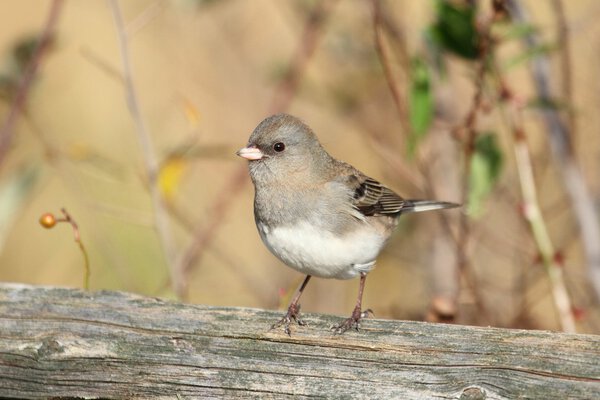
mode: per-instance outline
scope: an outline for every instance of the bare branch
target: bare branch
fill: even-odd
[[[33,81],[36,75],[39,66],[52,40],[58,19],[62,10],[63,0],[54,0],[50,6],[50,9],[44,29],[39,39],[37,46],[25,71],[17,90],[16,95],[6,120],[0,129],[0,165],[1,165],[10,146],[14,132],[14,127],[18,116],[23,110]]]
[[[576,332],[576,327],[569,295],[565,284],[562,267],[556,260],[556,252],[551,240],[539,205],[529,148],[527,144],[524,131],[518,117],[519,110],[513,105],[512,122],[516,160],[524,203],[524,215],[529,224],[543,263],[546,269],[551,285],[554,303],[559,316],[559,320],[563,331],[572,333]]]
[[[558,169],[562,174],[565,189],[571,200],[571,205],[578,223],[587,262],[587,269],[590,282],[595,292],[596,299],[600,301],[600,238],[600,217],[595,208],[593,199],[590,193],[584,177],[574,157],[573,151],[568,128],[560,117],[558,110],[548,107],[541,111],[542,118],[546,126],[553,155],[560,167]],[[532,72],[539,99],[549,103],[552,99],[550,83],[550,64],[548,58],[540,55],[532,60]],[[512,15],[518,22],[525,24],[530,21],[520,2],[516,0],[506,0],[509,5]],[[532,49],[538,47],[538,40],[534,34],[528,34],[524,39],[528,48]]]
[[[293,56],[288,70],[283,79],[275,90],[269,113],[280,112],[288,107],[296,92],[307,65],[315,50],[322,33],[322,28],[337,0],[329,0],[317,3],[306,22],[302,36],[299,42],[298,50]],[[187,278],[205,251],[211,244],[227,212],[236,196],[245,186],[249,181],[247,177],[247,168],[245,164],[236,170],[225,185],[210,208],[208,214],[209,218],[195,230],[190,244],[182,255],[177,259],[175,269],[182,272]],[[187,287],[183,286],[181,291],[184,298],[186,294]]]
[[[154,149],[149,131],[141,114],[139,102],[133,80],[131,63],[128,45],[128,37],[118,0],[110,0],[109,3],[113,14],[123,67],[123,80],[127,104],[129,110],[136,128],[135,130],[142,150],[154,214],[155,225],[169,270],[173,289],[178,296],[182,295],[184,284],[184,277],[181,271],[176,268],[175,257],[175,250],[167,212],[157,182],[159,164]]]
[[[561,92],[565,101],[568,106],[566,111],[567,117],[569,136],[571,143],[573,147],[573,140],[576,135],[576,121],[573,109],[574,104],[573,91],[573,84],[571,62],[571,54],[570,35],[563,4],[563,0],[552,0],[552,3],[555,15],[557,28],[557,43],[560,49],[561,79]]]
[[[279,83],[276,89],[270,108],[270,114],[280,112],[288,108],[298,89],[298,87],[307,65],[317,47],[318,42],[322,35],[322,30],[337,0],[324,0],[316,3],[315,7],[310,13],[307,20],[299,43],[299,47],[292,57],[290,64],[283,78]]]
[[[385,42],[383,29],[385,24],[386,29],[390,26],[389,21],[384,24],[384,14],[382,8],[381,0],[372,0],[373,12],[373,26],[374,30],[375,46],[380,62],[382,65],[387,84],[394,101],[402,127],[403,133],[405,136],[409,135],[411,128],[408,122],[409,118],[408,108],[406,104],[406,97],[402,96],[399,83],[397,81],[392,70],[389,50]],[[405,71],[408,71],[408,61],[405,55],[404,66]],[[395,29],[397,42],[401,39]]]

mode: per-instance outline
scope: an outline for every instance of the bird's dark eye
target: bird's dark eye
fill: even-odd
[[[285,150],[285,144],[281,142],[278,142],[273,145],[273,149],[277,152],[281,152]]]

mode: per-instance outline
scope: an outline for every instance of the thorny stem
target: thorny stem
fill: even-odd
[[[471,164],[475,149],[475,144],[477,136],[477,118],[482,102],[485,77],[487,70],[487,60],[491,50],[490,31],[495,15],[479,27],[479,39],[480,37],[478,64],[475,80],[475,90],[471,107],[459,129],[455,130],[459,139],[463,140],[464,163],[464,167],[462,187],[462,204],[467,206],[470,188]],[[470,240],[470,230],[469,217],[466,212],[461,214],[458,238],[457,254],[458,270],[465,278],[473,291],[475,301],[480,314],[484,314],[484,307],[480,297],[476,292],[476,286],[474,279],[468,271],[469,261],[467,256]]]
[[[409,122],[409,114],[406,97],[402,95],[401,84],[396,77],[397,75],[392,67],[392,55],[386,39],[386,33],[395,45],[401,69],[407,76],[410,70],[410,65],[408,52],[402,31],[398,29],[386,12],[382,0],[372,0],[373,16],[374,46],[383,69],[384,76],[393,99],[403,132],[406,136],[411,130]],[[405,167],[398,162],[397,155],[386,144],[382,138],[366,129],[374,141],[375,149],[386,158],[389,164],[396,166],[395,171],[402,176],[405,181],[409,181],[433,198],[435,198],[428,168],[420,162],[416,164],[421,173],[423,184],[418,183],[413,172],[405,172]],[[457,237],[453,234],[449,220],[444,213],[437,213],[443,228],[452,241],[457,242]],[[451,302],[455,303],[456,297],[452,296]]]
[[[594,200],[575,157],[574,151],[568,128],[561,118],[557,110],[549,107],[540,113],[545,125],[551,147],[552,153],[559,166],[566,192],[571,200],[571,206],[580,230],[580,236],[585,253],[589,282],[594,290],[596,300],[600,299],[600,245],[600,219],[594,205]],[[532,73],[538,98],[547,102],[552,101],[550,63],[547,57],[539,56],[531,61]],[[505,0],[510,9],[511,15],[515,21],[526,24],[530,21],[521,3],[514,0]],[[523,39],[528,49],[535,48],[538,44],[538,40],[535,34],[527,34]]]
[[[576,325],[571,302],[566,286],[562,265],[558,260],[557,254],[549,234],[538,200],[532,162],[522,121],[522,107],[516,99],[514,92],[505,84],[495,59],[492,64],[498,81],[500,97],[508,102],[510,109],[504,115],[512,132],[517,166],[523,201],[523,214],[531,232],[550,282],[552,296],[562,330],[566,332],[576,333]]]
[[[517,118],[513,117],[512,126],[515,142],[515,153],[524,202],[525,217],[528,222],[550,280],[554,302],[559,315],[562,329],[568,332],[576,332],[575,323],[572,312],[570,300],[565,284],[562,270],[555,258],[555,251],[551,241],[538,203],[529,151],[521,124],[517,123]],[[464,132],[467,136],[464,141],[465,145],[465,169],[463,193],[465,200],[469,192],[469,186],[470,166],[475,144],[476,134],[475,128],[476,116],[482,97],[483,82],[487,68],[488,55],[494,56],[491,50],[490,28],[495,17],[499,17],[504,8],[494,8],[494,14],[486,26],[485,30],[481,30],[480,66],[478,71],[476,91],[472,107],[464,122]],[[469,233],[468,219],[464,216],[461,222],[460,238],[459,243],[465,249]],[[508,91],[504,86],[501,91],[503,96],[508,96]],[[459,256],[465,256],[465,251],[459,251]]]
[[[556,253],[549,235],[538,201],[530,154],[523,129],[518,116],[513,116],[513,128],[514,143],[517,166],[524,203],[523,208],[523,214],[528,222],[534,239],[537,245],[543,263],[551,283],[552,293],[562,330],[566,332],[576,333],[576,327],[569,295],[565,283],[562,266],[556,260]],[[514,115],[519,111],[515,110]]]

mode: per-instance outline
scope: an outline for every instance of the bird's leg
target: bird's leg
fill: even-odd
[[[290,323],[294,320],[297,324],[303,326],[307,324],[300,317],[300,306],[298,302],[303,292],[311,277],[311,275],[307,275],[291,302],[289,306],[286,314],[281,320],[276,323],[272,325],[271,329],[274,329],[283,325],[285,333],[291,336]]]
[[[366,273],[361,273],[359,288],[356,305],[350,317],[338,325],[331,328],[335,334],[342,334],[348,330],[352,328],[356,329],[358,331],[360,327],[360,323],[361,319],[366,317],[374,312],[369,309],[362,311],[362,298],[365,284],[366,280]]]

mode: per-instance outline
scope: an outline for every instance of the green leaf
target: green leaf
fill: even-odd
[[[446,0],[437,0],[437,10],[436,21],[429,29],[430,36],[435,43],[445,50],[467,59],[472,60],[477,58],[479,54],[478,44],[479,40],[478,33],[475,23],[476,8],[474,4],[469,3],[460,5]]]
[[[414,58],[411,67],[411,83],[409,101],[409,118],[411,130],[409,134],[407,147],[409,156],[412,157],[420,140],[424,137],[430,127],[433,116],[433,101],[431,91],[430,76],[428,68],[424,61],[420,58]]]
[[[469,188],[468,213],[475,217],[481,215],[484,201],[487,196],[492,190],[497,181],[500,174],[503,162],[503,155],[497,143],[495,134],[489,132],[478,136],[476,141],[474,154],[471,160],[471,168],[469,180]]]

